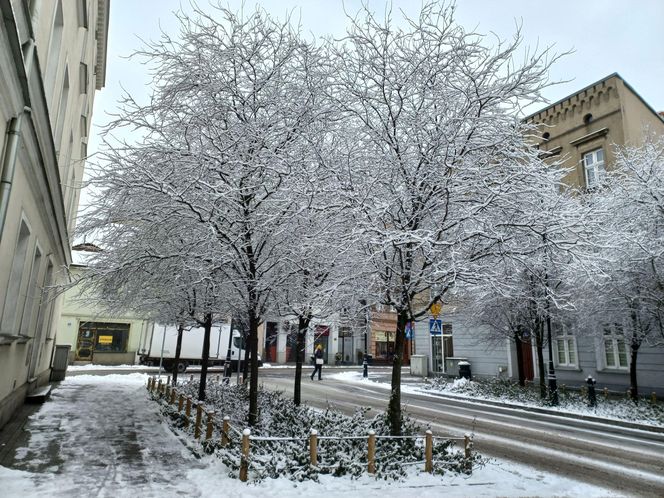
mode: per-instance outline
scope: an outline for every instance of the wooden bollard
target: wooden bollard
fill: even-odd
[[[652,404],[656,404],[657,402],[657,395],[655,391],[651,392],[650,400]]]
[[[185,426],[188,427],[190,423],[191,410],[192,402],[192,398],[191,396],[187,396],[186,400],[185,415]]]
[[[607,387],[606,386],[603,390],[604,400],[608,399],[609,393],[609,391]]]
[[[152,378],[149,377],[147,383],[147,390],[150,391],[151,391]]]
[[[248,479],[248,467],[249,463],[250,443],[250,436],[251,432],[248,428],[243,431],[242,438],[242,451],[240,467],[240,472],[239,476],[241,481],[246,482]]]
[[[466,470],[470,472],[472,469],[471,451],[472,447],[472,442],[471,438],[469,434],[464,434],[464,453],[466,468]]]
[[[170,402],[171,405],[175,404],[176,395],[176,391],[175,387],[172,387],[171,391]]]
[[[432,463],[433,455],[433,444],[432,431],[427,429],[425,439],[425,472],[432,473],[433,471],[433,461]]]
[[[182,412],[184,403],[184,396],[181,392],[179,395],[178,404],[178,412]]]
[[[223,447],[227,446],[229,442],[229,438],[228,436],[230,428],[230,417],[228,416],[224,416],[223,421],[221,439],[221,443],[222,447]]]
[[[171,385],[167,384],[165,386],[165,395],[166,399],[170,399],[170,386]]]
[[[162,381],[160,378],[158,381],[157,390],[157,394],[161,394],[162,388]]]
[[[580,396],[585,398],[586,396],[586,388],[585,386],[581,386],[580,391]]]
[[[194,378],[194,376],[192,373],[190,376],[190,382],[193,382]]]
[[[210,411],[208,412],[207,413],[207,422],[205,438],[206,441],[211,439],[212,437],[213,432],[214,416],[215,412],[214,411]]]
[[[317,466],[318,461],[317,450],[317,429],[311,429],[309,439],[310,466]]]
[[[376,438],[375,431],[371,430],[370,429],[368,439],[368,451],[367,455],[368,465],[368,474],[375,474],[376,470],[375,463],[375,450]]]
[[[195,422],[194,435],[195,439],[199,439],[201,434],[201,427],[203,407],[202,403],[198,402],[196,405],[196,417]]]

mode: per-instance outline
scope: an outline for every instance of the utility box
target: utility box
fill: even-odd
[[[51,381],[62,381],[65,377],[69,360],[69,353],[71,349],[71,345],[57,345],[56,344],[51,373]]]
[[[412,355],[410,358],[410,374],[415,376],[426,377],[428,374],[428,357],[425,355]]]
[[[459,374],[459,378],[465,378],[472,381],[471,364],[467,361],[460,361],[459,363],[458,361]]]

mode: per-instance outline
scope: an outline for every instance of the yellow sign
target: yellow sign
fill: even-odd
[[[112,344],[113,342],[113,336],[111,335],[100,335],[98,338],[98,343],[101,344]]]
[[[442,309],[442,304],[439,302],[434,302],[430,307],[431,315],[435,318],[433,319],[437,319]]]

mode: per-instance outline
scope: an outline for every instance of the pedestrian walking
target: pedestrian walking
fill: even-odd
[[[314,370],[310,376],[312,381],[313,381],[316,373],[318,373],[318,381],[322,380],[321,377],[322,371],[322,367],[324,363],[323,350],[320,344],[316,346],[314,357]]]

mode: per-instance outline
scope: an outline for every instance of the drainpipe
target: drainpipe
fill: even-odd
[[[23,117],[26,113],[31,113],[31,107],[25,106],[20,114],[15,118],[11,119],[7,133],[2,164],[0,172],[0,243],[4,232],[4,227],[7,214],[12,183],[16,166],[16,160],[19,147],[21,126]],[[30,73],[33,67],[34,52],[35,46],[34,40],[31,38],[22,46],[23,56],[23,60],[21,61],[24,65],[26,84],[28,84]]]
[[[23,116],[32,110],[28,107],[24,107],[23,112],[16,117],[11,119],[7,135],[2,164],[2,171],[0,179],[0,241],[4,232],[4,227],[9,204],[10,193],[16,166],[16,162],[20,137],[20,133]]]

